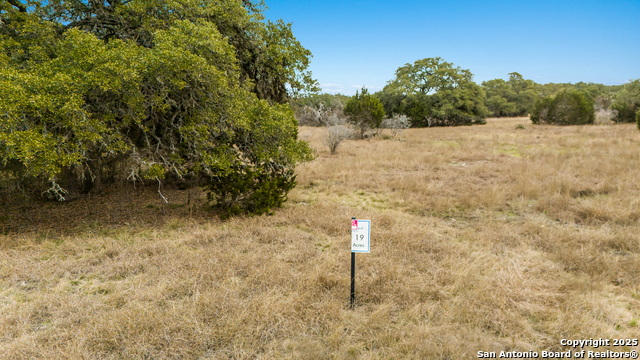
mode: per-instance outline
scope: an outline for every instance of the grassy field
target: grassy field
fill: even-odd
[[[300,134],[316,151],[317,159],[299,167],[298,183],[285,206],[269,216],[219,220],[201,209],[202,193],[164,190],[171,203],[164,206],[154,188],[116,191],[63,204],[46,203],[16,205],[6,198],[0,214],[0,359],[474,359],[480,351],[569,351],[575,348],[560,345],[561,339],[638,339],[640,334],[640,133],[631,125],[570,127],[532,126],[526,118],[490,119],[485,126],[407,130],[399,138],[380,137],[366,141],[345,141],[333,157],[323,143],[325,128],[301,128]],[[358,255],[357,307],[349,310],[350,217],[372,220],[372,252]],[[636,351],[637,346],[605,346],[597,350]]]

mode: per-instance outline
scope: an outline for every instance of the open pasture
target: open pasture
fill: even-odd
[[[634,125],[564,127],[532,126],[526,118],[490,119],[485,126],[409,129],[398,137],[343,142],[334,156],[323,143],[325,128],[301,127],[299,136],[316,150],[316,159],[298,167],[298,185],[290,194],[288,203],[272,215],[218,220],[201,208],[202,194],[166,189],[170,204],[163,205],[154,187],[98,195],[64,204],[50,203],[15,206],[7,199],[0,215],[0,357],[10,359],[275,359],[473,359],[479,351],[566,351],[574,349],[560,344],[561,339],[638,339],[640,332],[640,136]],[[350,217],[372,220],[371,254],[357,254],[357,307],[349,310],[349,267]],[[639,347],[609,347],[598,350],[630,351]]]

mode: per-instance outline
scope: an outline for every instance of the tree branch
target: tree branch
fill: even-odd
[[[15,6],[21,12],[26,13],[28,8],[17,0],[7,0],[9,4]]]

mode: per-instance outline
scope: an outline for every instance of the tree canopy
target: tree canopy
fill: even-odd
[[[310,157],[307,144],[297,140],[297,124],[287,103],[289,95],[315,90],[316,86],[307,69],[310,53],[294,38],[288,23],[263,21],[259,5],[250,1],[172,0],[74,0],[22,1],[14,0],[0,5],[0,172],[16,181],[30,179],[50,183],[49,193],[61,200],[67,190],[83,191],[118,178],[132,181],[145,179],[199,182],[208,187],[215,204],[236,211],[262,212],[280,204],[294,183],[293,167],[297,163]]]
[[[500,117],[505,116],[526,116],[531,110],[538,95],[536,89],[536,84],[532,80],[524,79],[521,74],[515,72],[509,73],[509,80],[496,79],[483,82],[482,86],[486,93],[486,104],[492,116]]]
[[[404,114],[410,117],[413,125],[418,127],[431,126],[469,125],[483,122],[487,112],[484,102],[484,90],[473,81],[473,74],[468,70],[456,66],[438,57],[418,60],[411,64],[407,64],[397,69],[394,79],[387,84],[379,95],[388,113]]]

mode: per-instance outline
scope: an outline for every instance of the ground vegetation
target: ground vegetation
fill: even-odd
[[[640,266],[640,200],[638,133],[632,123],[606,126],[531,126],[528,118],[488,119],[484,127],[406,129],[400,142],[377,137],[367,141],[344,140],[336,156],[324,145],[325,128],[301,127],[300,134],[317,153],[316,159],[297,167],[298,183],[281,210],[270,216],[213,218],[198,205],[207,195],[190,190],[167,189],[168,205],[158,198],[153,187],[124,188],[69,202],[11,206],[11,193],[0,194],[0,352],[7,359],[102,359],[197,358],[362,359],[473,359],[479,351],[567,351],[575,349],[559,344],[562,339],[636,339],[640,322],[640,288],[637,282]],[[350,217],[372,220],[371,254],[357,254],[356,307],[349,310],[349,277]],[[638,346],[583,347],[587,351],[638,351]]]

